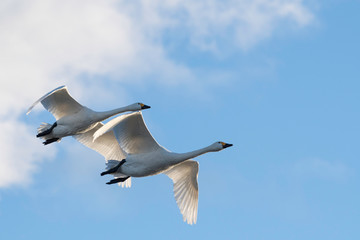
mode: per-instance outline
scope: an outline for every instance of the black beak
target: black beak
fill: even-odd
[[[147,105],[144,105],[140,108],[142,109],[146,109],[151,108],[151,107]]]
[[[233,144],[224,143],[226,144],[222,146],[224,147],[222,148],[225,148],[233,146]]]

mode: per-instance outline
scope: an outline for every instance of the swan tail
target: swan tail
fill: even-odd
[[[51,128],[52,124],[46,123],[42,122],[44,123],[40,123],[42,124],[37,128],[37,132],[40,133],[47,130]]]
[[[106,163],[106,170],[108,170],[112,168],[113,168],[118,165],[120,161],[114,160],[108,160]]]

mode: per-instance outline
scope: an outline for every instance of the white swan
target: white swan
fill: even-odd
[[[218,151],[233,145],[221,142],[217,142],[207,147],[187,153],[174,153],[167,150],[157,143],[148,130],[143,120],[141,112],[134,112],[136,113],[126,114],[109,121],[105,126],[101,122],[94,128],[88,132],[75,136],[75,138],[88,147],[95,150],[104,156],[107,162],[107,170],[100,175],[112,174],[116,178],[106,184],[121,183],[123,186],[130,187],[131,183],[131,177],[144,177],[163,173],[173,180],[174,187],[174,193],[176,201],[185,221],[190,224],[196,223],[197,218],[198,198],[198,185],[197,181],[198,169],[198,162],[191,160],[190,159],[205,153]]]
[[[80,104],[72,98],[67,90],[66,86],[61,86],[46,94],[35,102],[28,110],[27,113],[28,115],[35,105],[40,102],[44,107],[46,109],[53,114],[56,120],[54,124],[43,123],[38,129],[37,137],[43,138],[46,141],[42,143],[46,145],[56,141],[60,141],[62,137],[70,136],[88,131],[93,128],[95,124],[119,113],[130,111],[135,111],[150,108],[150,107],[141,103],[136,103],[120,108],[103,112],[96,112]]]

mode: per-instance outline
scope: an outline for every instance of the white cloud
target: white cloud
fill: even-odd
[[[232,46],[247,49],[270,35],[282,21],[291,22],[298,26],[308,25],[313,17],[301,0],[248,0],[228,1],[150,0],[127,1],[119,0],[84,0],[80,1],[60,0],[41,1],[37,0],[2,0],[0,4],[0,80],[0,100],[2,104],[0,115],[2,129],[6,129],[1,133],[2,154],[0,162],[0,187],[4,187],[30,181],[32,174],[44,157],[51,158],[53,149],[44,149],[29,131],[29,126],[19,120],[26,109],[34,100],[53,88],[65,84],[83,100],[91,100],[85,94],[93,94],[95,90],[105,95],[106,87],[99,83],[94,76],[106,76],[112,81],[139,81],[143,81],[143,76],[155,76],[161,84],[172,85],[193,83],[195,76],[189,66],[179,64],[168,56],[168,51],[162,43],[165,37],[171,35],[174,40],[180,31],[186,34],[187,43],[205,51],[219,51],[223,42],[230,42]],[[82,79],[83,75],[90,76],[86,83],[86,93],[82,91],[85,84]]]
[[[151,1],[141,1],[141,3],[148,3],[138,7],[143,8],[145,13],[152,13],[143,16],[147,17],[145,22],[150,24],[162,25],[164,29],[174,28],[178,31],[185,31],[188,35],[192,43],[204,50],[208,50],[216,52],[222,48],[221,44],[231,42],[230,46],[236,45],[245,50],[249,49],[265,38],[269,37],[276,28],[282,25],[282,22],[288,22],[293,25],[298,27],[302,27],[309,24],[314,18],[313,14],[305,7],[302,0],[226,0],[222,1],[214,0],[199,1],[183,0],[170,0],[166,1],[156,0]]]
[[[15,120],[6,120],[0,122],[0,127],[2,134],[0,134],[1,155],[0,160],[0,188],[15,185],[20,185],[25,186],[31,183],[31,175],[36,172],[38,163],[42,162],[45,159],[50,159],[54,157],[56,152],[53,147],[51,147],[45,150],[43,146],[36,140],[29,130],[29,127],[23,123]]]

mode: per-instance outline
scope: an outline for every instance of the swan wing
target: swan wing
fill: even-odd
[[[76,100],[72,98],[68,91],[66,86],[61,86],[46,94],[35,102],[28,110],[27,113],[28,115],[32,109],[33,109],[35,105],[41,102],[45,109],[46,109],[53,114],[56,119],[57,120],[63,117],[63,116],[70,115],[76,113],[82,109],[85,108],[80,104],[76,101]]]
[[[119,163],[121,160],[126,158],[126,155],[120,147],[117,141],[113,132],[111,131],[104,134],[98,138],[93,142],[93,134],[105,124],[97,123],[94,128],[84,133],[73,136],[74,138],[87,147],[95,151],[104,156],[105,160],[106,160],[107,170]],[[129,188],[131,187],[131,176],[126,181],[117,183],[119,186]],[[120,178],[127,176],[119,173],[115,173],[114,178]]]
[[[195,224],[197,220],[198,200],[198,184],[197,179],[199,166],[198,161],[188,160],[183,162],[164,172],[168,177],[172,179],[173,183],[174,195],[178,206],[183,216],[183,220],[190,224]]]
[[[147,127],[143,119],[141,112],[133,112],[135,113],[125,114],[113,119],[107,123],[94,134],[94,140],[95,140],[104,134],[112,130],[113,130],[115,136],[118,141],[121,148],[128,154],[135,154],[146,153],[159,150],[165,149],[161,147],[152,136]]]
[[[97,123],[94,128],[84,133],[72,136],[74,137],[74,138],[87,147],[103,155],[107,163],[110,160],[116,160],[121,161],[121,160],[126,158],[126,156],[124,152],[120,147],[115,137],[114,132],[110,131],[102,135],[94,141],[93,140],[93,134],[104,125],[101,123]]]

